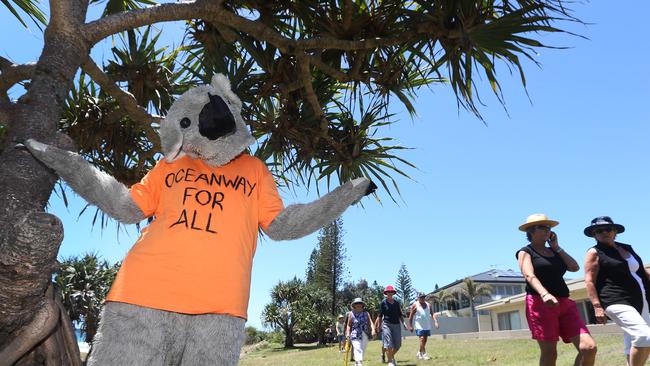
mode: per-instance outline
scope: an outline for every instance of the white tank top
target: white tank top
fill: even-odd
[[[638,262],[631,254],[630,257],[626,258],[630,272],[633,277],[637,282],[640,288],[643,301],[643,314],[648,310],[648,305],[645,294],[645,289],[641,278],[636,273],[640,266]]]
[[[414,316],[414,324],[416,330],[432,330],[432,317],[430,311],[430,305],[427,304],[427,307],[425,308],[422,307],[419,302],[416,302],[416,312]]]

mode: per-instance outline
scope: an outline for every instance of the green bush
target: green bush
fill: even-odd
[[[267,333],[263,331],[258,330],[254,327],[253,326],[249,326],[245,328],[246,333],[245,344],[248,345],[254,344],[262,341],[266,339],[267,337]]]
[[[268,333],[266,333],[266,340],[271,343],[283,344],[285,340],[284,339],[285,336],[283,330],[279,329]]]

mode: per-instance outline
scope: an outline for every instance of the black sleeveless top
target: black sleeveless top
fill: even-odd
[[[531,257],[535,275],[547,291],[555,297],[569,297],[569,290],[563,277],[567,270],[567,266],[557,252],[551,257],[543,256],[533,249],[530,244],[518,250],[515,255],[517,259],[520,251],[528,253]],[[526,287],[526,293],[532,295],[541,295],[527,282]]]
[[[617,249],[602,243],[598,243],[593,247],[596,251],[598,256],[599,269],[595,284],[596,289],[602,306],[605,308],[610,305],[617,304],[629,305],[633,307],[641,314],[643,307],[642,292],[637,282],[632,275],[629,269],[628,263],[620,254]],[[630,245],[616,242],[617,245],[625,249],[636,259],[639,264],[639,268],[636,273],[641,279],[645,289],[646,299],[650,305],[650,283],[641,259],[635,252]]]

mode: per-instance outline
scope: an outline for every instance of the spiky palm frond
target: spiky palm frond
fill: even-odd
[[[119,262],[111,266],[107,261],[100,259],[95,253],[89,253],[79,257],[72,257],[62,260],[54,276],[64,306],[71,320],[82,324],[81,330],[86,342],[91,343],[98,328],[102,308],[107,294],[120,266]]]
[[[302,185],[319,187],[319,182],[345,181],[361,176],[373,178],[395,201],[395,193],[399,193],[397,177],[408,177],[413,165],[404,158],[404,148],[392,140],[386,131],[398,118],[387,110],[393,101],[399,101],[412,118],[417,112],[415,103],[421,90],[447,84],[456,93],[458,103],[480,117],[477,81],[484,75],[501,104],[505,104],[497,68],[503,64],[517,72],[525,89],[524,59],[536,61],[535,49],[546,47],[534,35],[561,32],[555,25],[562,20],[575,21],[562,0],[452,0],[418,1],[316,0],[294,1],[228,0],[223,2],[224,9],[263,26],[270,32],[294,40],[314,39],[347,41],[396,40],[375,47],[353,50],[332,46],[298,49],[284,48],[227,25],[203,20],[189,20],[182,48],[168,52],[155,45],[160,34],[152,34],[149,28],[124,33],[123,46],[113,48],[114,57],[105,70],[135,96],[141,105],[164,113],[175,95],[195,84],[208,82],[214,73],[224,73],[230,78],[233,89],[243,102],[242,116],[259,142],[253,152],[267,163],[278,180],[288,186]],[[144,5],[146,1],[116,1],[110,9],[123,9]]]
[[[94,4],[98,4],[107,3],[101,16],[105,16],[125,11],[133,10],[141,8],[147,5],[154,5],[158,2],[151,0],[93,0],[89,3]]]
[[[151,108],[158,113],[165,113],[173,101],[173,96],[183,92],[187,89],[182,71],[175,71],[176,65],[176,58],[180,49],[167,52],[167,47],[157,48],[156,45],[161,33],[151,34],[151,27],[147,27],[141,32],[130,30],[126,32],[126,37],[120,36],[123,46],[111,48],[113,58],[105,67],[106,72],[114,80],[125,85],[126,89],[133,95],[139,104],[147,108]]]
[[[99,88],[92,80],[87,80],[86,74],[81,74],[76,88],[72,90],[66,101],[62,118],[59,125],[59,129],[71,137],[76,144],[79,152],[94,165],[111,175],[124,184],[131,185],[140,180],[143,175],[155,165],[154,155],[157,150],[153,142],[149,140],[142,126],[128,118],[118,106],[115,100],[101,92]]]
[[[28,26],[20,15],[18,8],[24,12],[36,25],[40,30],[42,25],[47,25],[47,20],[45,15],[39,7],[39,0],[0,0],[5,7],[18,19],[23,26],[27,28]]]

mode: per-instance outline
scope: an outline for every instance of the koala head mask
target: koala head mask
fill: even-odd
[[[192,88],[183,94],[174,102],[160,128],[161,145],[166,161],[171,162],[184,155],[203,160],[208,164],[214,166],[224,165],[241,153],[250,145],[255,142],[241,116],[241,101],[231,90],[229,80],[223,74],[216,74],[209,85],[203,85]]]

